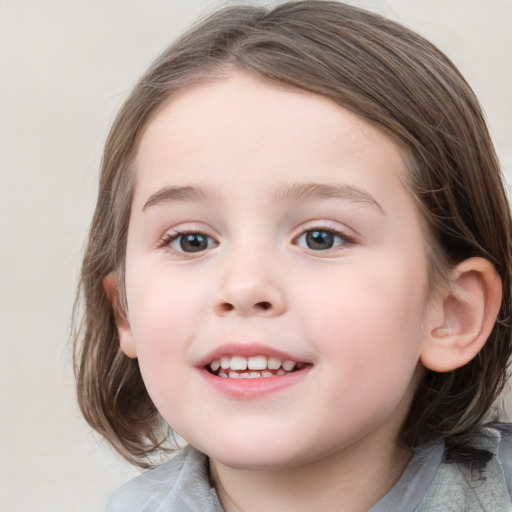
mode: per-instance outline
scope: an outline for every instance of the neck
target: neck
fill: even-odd
[[[411,457],[411,452],[394,445],[386,449],[366,451],[362,456],[360,450],[345,449],[342,453],[330,454],[327,458],[295,467],[269,471],[234,469],[212,460],[210,462],[210,471],[212,483],[216,487],[219,498],[226,512],[249,512],[265,510],[267,512],[306,512],[320,510],[327,511],[362,512],[367,510],[389,491],[399,478]]]

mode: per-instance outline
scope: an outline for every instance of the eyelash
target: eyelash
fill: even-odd
[[[203,253],[207,250],[215,247],[219,244],[212,237],[200,231],[190,230],[186,231],[175,231],[164,235],[158,244],[158,248],[167,248],[178,254],[185,254],[189,255],[197,253]],[[349,246],[354,244],[355,240],[341,231],[327,227],[309,227],[302,230],[299,236],[293,239],[293,244],[300,246],[298,243],[300,239],[308,235],[316,232],[331,235],[339,239],[339,243],[331,247],[324,249],[314,249],[310,247],[304,247],[308,250],[319,253],[324,253],[341,246]],[[188,235],[194,235],[204,237],[207,241],[207,247],[194,251],[181,251],[174,248],[171,245],[182,237],[186,237]],[[210,241],[214,242],[210,246]]]
[[[327,252],[331,250],[331,249],[335,249],[341,246],[349,246],[355,244],[355,239],[349,236],[342,231],[327,227],[309,227],[304,229],[299,236],[294,239],[294,243],[298,245],[299,240],[304,237],[315,232],[320,233],[328,234],[338,238],[340,242],[334,246],[323,249],[316,250],[310,247],[306,248],[314,252]]]
[[[201,236],[207,239],[207,244],[209,245],[209,241],[213,241],[214,243],[213,247],[219,244],[212,238],[212,237],[200,231],[192,230],[186,231],[175,231],[171,233],[165,233],[158,245],[159,248],[167,248],[178,254],[194,254],[195,252],[199,252],[201,253],[208,249],[212,249],[212,246],[209,246],[202,250],[194,251],[186,252],[188,251],[180,251],[170,246],[172,243],[178,240],[182,237],[186,237],[188,235],[196,235]]]

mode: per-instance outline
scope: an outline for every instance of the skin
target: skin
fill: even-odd
[[[162,416],[181,436],[210,457],[211,477],[226,510],[338,510],[365,511],[394,485],[411,456],[397,445],[396,439],[423,370],[420,362],[431,343],[434,326],[443,322],[442,305],[429,294],[427,261],[419,213],[403,182],[406,170],[399,146],[379,130],[324,97],[286,88],[236,71],[230,77],[201,83],[172,98],[149,122],[142,137],[136,160],[136,181],[128,237],[126,261],[127,316],[118,321],[121,345],[127,356],[137,357],[147,389]],[[255,343],[285,352],[297,361],[307,363],[307,371],[291,385],[265,396],[235,397],[221,393],[200,376],[206,356],[228,342],[244,347]],[[333,247],[321,250],[309,246],[305,235],[315,229],[336,231]],[[209,243],[203,251],[184,253],[178,233],[201,233]],[[337,194],[311,193],[311,183],[337,187]]]

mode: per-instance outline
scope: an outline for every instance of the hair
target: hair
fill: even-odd
[[[115,119],[104,149],[98,199],[84,255],[75,310],[74,351],[79,405],[86,420],[131,462],[143,467],[151,466],[151,456],[165,450],[171,429],[161,427],[164,423],[145,389],[136,359],[129,359],[120,349],[114,314],[102,280],[111,273],[117,277],[121,307],[126,308],[124,293],[124,262],[134,180],[133,163],[142,131],[155,113],[178,92],[203,80],[229,76],[235,70],[327,97],[387,133],[401,146],[409,170],[406,184],[416,201],[424,222],[426,248],[432,275],[444,276],[449,268],[468,257],[479,256],[491,261],[503,282],[503,298],[499,315],[490,337],[478,356],[461,368],[441,374],[426,369],[400,434],[400,443],[411,448],[440,437],[461,445],[482,422],[504,385],[511,348],[511,216],[498,162],[478,100],[458,70],[442,52],[416,33],[377,14],[338,2],[308,0],[281,4],[270,8],[249,5],[225,7],[201,22],[170,46],[152,65],[136,85]]]

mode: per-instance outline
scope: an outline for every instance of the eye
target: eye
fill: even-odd
[[[300,235],[296,242],[298,246],[316,251],[325,251],[342,245],[349,242],[349,239],[341,233],[327,229],[313,229],[307,231]]]
[[[196,253],[204,251],[216,246],[218,244],[209,236],[199,232],[190,232],[188,233],[183,233],[169,234],[164,241],[167,246],[177,252],[186,253]]]

